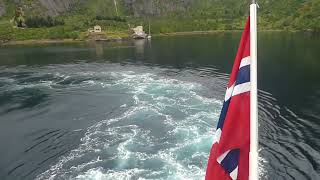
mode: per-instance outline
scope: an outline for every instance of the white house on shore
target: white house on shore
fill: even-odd
[[[91,33],[98,33],[102,32],[102,30],[101,26],[97,25],[96,24],[93,28],[89,28],[88,31]]]

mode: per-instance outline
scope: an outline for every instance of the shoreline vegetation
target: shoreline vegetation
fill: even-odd
[[[39,39],[19,40],[11,40],[4,42],[0,42],[0,46],[13,45],[21,45],[42,44],[46,44],[67,43],[71,43],[92,42],[94,41],[99,42],[107,42],[124,41],[133,40],[129,35],[128,36],[116,37],[112,37],[105,39],[100,40],[86,39]],[[191,31],[179,32],[161,33],[152,35],[155,37],[174,36],[179,36],[200,35],[219,34],[224,33],[237,32],[241,33],[243,31],[239,30],[210,30],[206,31]],[[262,30],[259,32],[300,32],[296,30],[289,30],[291,31],[285,30]]]
[[[48,22],[43,22],[45,18],[33,18],[37,20],[33,22],[29,19],[29,23],[32,22],[33,27],[28,26],[22,27],[18,27],[8,19],[0,19],[0,45],[11,45],[34,44],[65,43],[83,42],[92,41],[114,41],[127,40],[131,39],[130,28],[134,27],[137,25],[143,25],[145,31],[148,31],[149,20],[141,19],[132,19],[101,17],[88,18],[84,16],[76,17],[72,16],[70,17],[65,17],[64,21],[60,25],[54,26],[47,26]],[[150,21],[151,27],[151,33],[153,37],[162,36],[176,36],[202,34],[211,34],[229,32],[241,32],[245,22],[246,18],[238,19],[234,19],[233,21],[204,19],[164,19],[153,19]],[[288,26],[271,26],[260,17],[259,28],[260,32],[301,32],[320,33],[312,29],[299,29]],[[91,26],[91,29],[94,25],[98,25],[102,27],[102,31],[98,33],[91,33],[88,31]]]
[[[105,39],[74,39],[70,38],[64,39],[36,39],[16,40],[0,41],[0,46],[15,45],[23,45],[42,44],[46,44],[67,43],[71,43],[92,42],[107,42],[124,41],[133,40],[130,36],[129,34],[120,33],[120,35],[118,36],[112,36]],[[175,36],[180,36],[199,35],[219,34],[226,33],[230,33],[235,32],[240,33],[243,31],[241,30],[209,30],[205,31],[193,31],[173,32],[163,33],[153,34],[154,37]],[[282,30],[276,29],[278,30],[260,30],[259,32],[300,32],[302,31],[294,30]]]

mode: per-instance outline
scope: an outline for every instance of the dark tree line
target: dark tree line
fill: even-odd
[[[26,19],[25,23],[27,26],[28,27],[32,28],[47,27],[51,27],[56,26],[63,25],[66,23],[61,19],[56,18],[49,16],[44,17],[42,16],[31,16]]]
[[[94,18],[97,20],[108,20],[120,22],[126,22],[126,19],[122,17],[118,16],[112,16],[114,17],[107,16],[103,16],[99,15]]]

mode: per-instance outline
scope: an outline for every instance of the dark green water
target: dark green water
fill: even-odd
[[[224,34],[169,37],[155,37],[151,42],[141,41],[105,43],[36,45],[0,47],[0,179],[167,179],[203,179],[209,151],[211,147],[228,79],[240,37],[240,33],[226,33]],[[294,33],[259,33],[259,85],[260,175],[261,179],[294,179],[298,180],[313,179],[320,179],[320,83],[318,79],[320,71],[320,37]]]

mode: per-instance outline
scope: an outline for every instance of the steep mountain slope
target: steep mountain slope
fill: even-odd
[[[241,24],[248,13],[248,6],[251,0],[158,0],[0,0],[0,17],[13,18],[15,7],[22,7],[26,15],[59,16],[69,17],[76,16],[86,16],[81,19],[89,19],[98,16],[110,17],[117,16],[140,19],[152,18],[157,19],[162,18],[161,23],[159,23],[159,27],[166,29],[170,28],[175,25],[177,21],[184,19],[184,26],[190,24],[186,19],[192,21],[189,30],[205,30],[209,28],[226,29],[234,29],[238,27],[242,27]],[[320,29],[320,0],[259,0],[260,9],[259,10],[259,26],[268,29]],[[207,26],[207,28],[197,28],[196,26],[202,27]]]
[[[31,13],[36,10],[39,12],[39,9],[41,9],[43,13],[48,15],[55,16],[60,15],[66,12],[69,12],[76,9],[95,14],[111,14],[116,15],[116,9],[123,15],[131,15],[137,17],[148,15],[157,16],[162,16],[168,13],[183,13],[191,8],[200,1],[204,1],[207,5],[211,4],[205,1],[211,1],[209,0],[0,0],[0,11],[3,15],[5,11],[6,13],[6,8],[14,6],[21,6],[27,11]],[[7,11],[9,14],[12,13]]]
[[[27,13],[40,13],[55,16],[76,10],[90,14],[115,15],[117,14],[116,9],[121,16],[132,16],[136,17],[147,16],[155,16],[178,15],[207,16],[211,16],[229,18],[245,14],[247,11],[245,7],[249,4],[249,1],[229,0],[0,0],[0,15],[7,13],[12,14],[10,7],[18,6],[22,6]],[[305,3],[312,1],[320,1],[318,0],[258,0],[261,7],[260,12],[265,15],[272,14],[272,16],[283,16],[295,13],[298,7]],[[10,9],[10,11],[6,11],[6,9]]]

